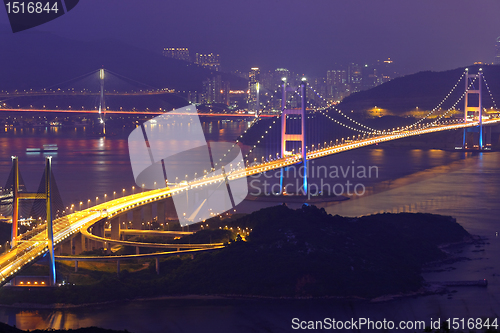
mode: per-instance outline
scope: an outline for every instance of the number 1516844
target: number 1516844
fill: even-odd
[[[57,1],[53,2],[34,2],[14,1],[5,3],[8,14],[32,14],[53,13],[57,13],[59,10]]]

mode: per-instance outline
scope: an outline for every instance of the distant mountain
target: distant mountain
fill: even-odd
[[[91,42],[84,42],[66,39],[44,32],[24,32],[15,34],[1,29],[0,34],[0,89],[6,90],[19,89],[38,89],[48,87],[75,78],[103,67],[120,75],[157,88],[173,88],[177,90],[201,90],[203,80],[218,74],[222,74],[222,79],[230,82],[231,89],[246,89],[247,84],[245,79],[226,73],[218,73],[189,62],[164,57],[160,54],[138,48],[113,40],[102,39]]]
[[[427,71],[401,77],[392,80],[381,85],[368,90],[359,92],[346,97],[339,105],[339,109],[346,111],[354,110],[354,112],[359,113],[364,112],[375,107],[388,110],[391,114],[400,114],[405,112],[414,110],[418,107],[419,110],[431,110],[437,106],[449,93],[465,70],[465,67],[452,70],[440,72]],[[474,65],[469,67],[469,73],[477,73],[478,69],[481,67],[488,84],[493,94],[495,101],[500,101],[500,66],[494,65]],[[465,82],[463,78],[448,99],[440,106],[444,109],[448,109],[458,100],[465,90]],[[488,108],[494,105],[485,86],[483,84],[483,105]],[[463,109],[463,100],[457,104],[457,108]]]

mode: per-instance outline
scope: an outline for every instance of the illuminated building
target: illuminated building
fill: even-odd
[[[210,79],[205,80],[203,83],[203,97],[200,102],[207,104],[211,104],[216,103],[229,105],[229,96],[230,86],[228,81],[222,81],[221,75],[218,75]]]
[[[326,98],[333,100],[339,100],[343,99],[346,95],[347,91],[347,74],[345,70],[327,70],[326,88],[327,88]]]
[[[195,59],[195,63],[204,67],[205,67],[209,68],[215,71],[220,71],[220,58],[219,54],[214,54],[212,53],[208,54],[204,54],[196,53]]]
[[[348,81],[350,93],[361,91],[362,74],[361,73],[361,66],[357,64],[351,63],[348,67]]]
[[[191,61],[188,48],[164,48],[163,51],[163,55],[166,57],[182,60],[187,61]]]
[[[248,110],[253,111],[257,111],[258,109],[259,100],[260,80],[260,72],[259,68],[255,67],[250,69],[252,70],[249,72],[248,95]]]

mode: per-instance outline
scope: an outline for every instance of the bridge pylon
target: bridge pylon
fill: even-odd
[[[476,114],[478,118],[478,128],[464,128],[463,137],[463,143],[462,148],[465,149],[475,148],[475,145],[473,143],[473,147],[467,147],[467,133],[472,132],[479,131],[478,148],[480,150],[484,149],[483,140],[483,133],[482,110],[482,85],[483,75],[481,67],[477,74],[470,74],[467,68],[466,70],[465,79],[465,86],[464,119],[464,123],[471,121],[476,121]],[[470,100],[469,95],[478,95],[478,106],[473,106],[469,105]]]
[[[100,84],[100,93],[99,114],[99,120],[100,122],[103,126],[103,133],[105,136],[105,117],[106,109],[104,95],[104,68],[101,68],[99,72]]]
[[[47,227],[47,237],[50,260],[50,281],[51,285],[55,285],[56,279],[54,252],[53,229],[52,204],[52,181],[51,158],[50,156],[46,158],[45,178],[45,193],[35,193],[19,192],[19,168],[18,159],[17,155],[12,157],[14,175],[13,198],[12,232],[11,247],[15,247],[19,241],[18,230],[19,200],[31,200],[44,199],[46,203]]]
[[[302,155],[303,167],[303,181],[302,190],[305,195],[307,192],[307,157],[305,137],[306,102],[306,83],[305,78],[302,79],[300,87],[301,91],[301,109],[286,109],[286,101],[287,91],[295,91],[294,89],[287,85],[286,78],[283,78],[282,91],[282,103],[281,126],[281,153],[282,159],[294,153],[291,151],[287,151],[287,142],[300,141],[301,143],[300,154]],[[301,126],[300,134],[291,134],[287,133],[287,123],[286,121],[287,115],[296,114],[301,116]],[[283,186],[284,170],[282,167],[280,177],[280,191],[283,192]]]

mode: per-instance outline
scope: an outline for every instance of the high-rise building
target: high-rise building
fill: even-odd
[[[345,70],[328,70],[327,73],[326,86],[327,90],[326,93],[326,97],[331,100],[339,100],[343,99],[346,95],[348,90],[348,86],[347,85],[348,81],[347,74]]]
[[[350,93],[361,91],[361,85],[362,79],[361,66],[357,64],[351,63],[348,67],[348,81]]]
[[[258,99],[258,95],[260,87],[260,69],[256,67],[252,68],[250,72],[249,72],[248,95],[248,110],[253,111],[257,111],[259,108],[258,103],[259,103]]]
[[[197,91],[188,91],[187,96],[188,103],[192,104],[199,103],[202,101],[199,99],[199,95]]]
[[[500,38],[499,36],[496,40],[495,47],[495,56],[493,64],[500,65]]]
[[[203,83],[203,89],[204,93],[201,102],[207,104],[217,103],[229,105],[229,93],[230,87],[229,82],[223,81],[221,75],[218,75],[210,79],[205,80]]]
[[[377,70],[374,66],[370,66],[366,64],[365,64],[361,71],[362,75],[361,88],[362,90],[366,90],[374,87],[377,85],[377,81],[378,75]]]
[[[163,51],[163,55],[167,57],[186,61],[191,61],[188,48],[164,48]]]
[[[389,81],[398,76],[394,69],[394,61],[389,58],[386,60],[382,61],[378,60],[376,66],[377,80],[376,85],[379,85]]]
[[[219,54],[214,54],[212,53],[208,54],[204,54],[196,53],[195,59],[195,63],[200,65],[211,69],[215,71],[220,71],[220,58]]]
[[[326,94],[327,90],[326,85],[326,80],[323,76],[323,78],[315,78],[313,82],[313,86],[316,91],[319,95],[321,97],[324,99],[327,97]]]
[[[222,89],[220,92],[221,103],[226,105],[230,105],[230,82],[228,81],[223,81],[222,84]]]
[[[268,71],[266,72],[261,72],[259,76],[260,87],[261,91],[262,89],[266,89],[270,91],[274,91],[276,89],[276,85],[274,83],[274,72]]]

